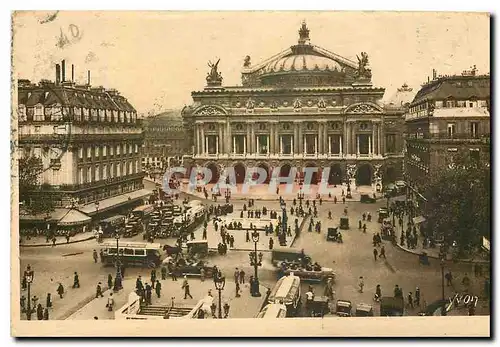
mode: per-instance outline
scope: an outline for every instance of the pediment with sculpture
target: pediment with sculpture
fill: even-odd
[[[379,114],[383,113],[383,109],[379,106],[373,103],[357,103],[349,106],[345,109],[344,113],[359,114]]]
[[[223,107],[215,105],[203,105],[198,108],[194,111],[194,115],[205,116],[210,116],[227,115],[227,112]]]

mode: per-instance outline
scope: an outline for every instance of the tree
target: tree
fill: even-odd
[[[456,155],[448,167],[432,176],[424,194],[428,200],[425,207],[428,230],[444,236],[445,246],[449,247],[453,242],[457,243],[459,257],[470,256],[481,242],[483,236],[490,239],[490,204],[491,200],[490,191],[490,165],[484,161],[471,159],[468,155]]]
[[[33,214],[37,214],[49,212],[54,210],[54,203],[52,197],[44,192],[44,194],[36,193],[37,188],[40,186],[39,178],[43,170],[42,162],[39,157],[31,156],[18,159],[19,187],[19,197],[20,201],[24,201],[26,204],[26,209]]]

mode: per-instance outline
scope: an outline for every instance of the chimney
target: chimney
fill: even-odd
[[[64,82],[65,80],[65,60],[62,60],[61,66],[62,72],[61,81]]]
[[[91,85],[91,73],[89,69],[88,72],[88,79],[87,84],[90,85]]]
[[[428,82],[426,83],[430,83],[430,77],[428,75]]]
[[[74,82],[74,64],[72,64],[71,67],[71,81]]]
[[[62,81],[60,81],[61,75],[61,69],[60,64],[56,64],[56,84],[58,84]]]
[[[437,78],[437,70],[435,69],[433,69],[433,80]]]

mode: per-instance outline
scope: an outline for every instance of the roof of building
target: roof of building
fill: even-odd
[[[174,109],[176,110],[169,110],[153,116],[147,117],[144,119],[143,123],[145,127],[153,127],[176,126],[182,126],[182,122],[181,110]]]
[[[310,43],[309,31],[304,21],[299,31],[299,39],[297,44],[261,62],[254,66],[251,65],[249,56],[245,59],[245,63],[242,71],[242,84],[245,86],[273,86],[294,85],[298,86],[343,85],[349,85],[356,81],[356,75],[358,67],[358,63]],[[364,64],[368,70],[368,62],[366,53],[362,53]],[[366,79],[370,79],[371,75]]]
[[[92,88],[89,86],[82,86],[64,82],[59,84],[49,81],[44,80],[38,84],[34,84],[27,80],[19,80],[18,87],[18,103],[27,107],[32,107],[38,104],[48,107],[58,105],[72,107],[80,107],[102,109],[108,109],[132,112],[136,111],[126,98],[122,96],[115,90],[107,90],[101,87],[97,88]]]
[[[416,95],[411,104],[414,104],[424,100],[443,100],[450,98],[461,100],[467,100],[474,97],[478,99],[490,99],[490,75],[456,75],[454,76],[441,76],[423,85]]]
[[[410,88],[405,82],[400,89],[399,87],[396,92],[390,97],[385,101],[385,105],[383,105],[387,108],[402,108],[406,105],[411,103],[415,96],[417,92],[412,88]]]

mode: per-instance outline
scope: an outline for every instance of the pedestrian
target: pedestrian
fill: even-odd
[[[184,299],[187,299],[187,295],[188,296],[192,299],[193,299],[192,295],[190,293],[190,287],[187,278],[186,274],[184,277],[183,283],[181,288],[184,289]]]
[[[31,299],[32,300],[31,309],[33,312],[37,307],[39,298],[38,300],[38,298],[35,294]]]
[[[344,205],[346,201],[346,200],[344,196],[342,196],[342,199]]]
[[[420,307],[420,291],[419,287],[416,287],[415,294],[415,305],[418,307]]]
[[[51,308],[52,307],[51,294],[52,293],[47,293],[46,302],[46,306],[47,308]]]
[[[245,271],[242,269],[241,268],[239,275],[239,279],[241,283],[241,284],[245,284]]]
[[[396,283],[394,290],[394,296],[395,298],[400,297],[402,298],[402,292],[398,285]]]
[[[48,308],[45,308],[43,312],[43,320],[49,320],[49,313]]]
[[[445,274],[445,278],[447,282],[446,286],[447,285],[448,286],[452,286],[452,281],[453,275],[452,277],[451,271],[449,271]]]
[[[107,300],[107,302],[106,306],[108,309],[108,311],[112,311],[114,306],[114,302],[113,293],[111,292]]]
[[[362,220],[365,221],[366,219],[366,213],[363,213],[362,216]]]
[[[359,292],[362,293],[363,293],[364,281],[363,276],[360,276],[359,279],[358,284],[359,288]]]
[[[56,238],[54,235],[52,238],[52,247],[55,247],[56,243]]]
[[[328,211],[328,219],[332,219],[332,212],[330,211]]]
[[[102,263],[104,263],[104,251],[101,249],[99,253],[100,257],[101,264]]]
[[[366,224],[367,223],[363,224],[363,233],[366,233],[366,228],[367,230]]]
[[[246,242],[250,242],[250,236],[248,228],[246,231],[246,239],[245,237]]]
[[[21,312],[23,312],[23,314],[26,310],[26,298],[23,294],[20,299]]]
[[[386,247],[382,246],[380,252],[379,258],[380,258],[384,257],[382,258],[386,259],[385,248]]]
[[[101,282],[99,282],[96,287],[96,294],[95,298],[102,297],[103,297],[102,291]]]
[[[235,287],[236,285],[235,292],[235,297],[239,297],[241,296],[240,293],[240,287],[239,282],[235,282]]]
[[[113,286],[113,278],[111,274],[108,274],[107,282],[108,286],[108,289],[111,289]]]
[[[202,268],[200,270],[200,279],[203,283],[206,275],[206,274],[205,270],[206,269]]]
[[[157,295],[158,298],[160,298],[161,294],[161,284],[159,280],[157,280],[156,283],[155,287],[155,291]]]
[[[157,272],[156,274],[156,269],[152,269],[151,272],[151,279],[152,287],[154,290],[154,286],[156,282]]]
[[[309,313],[311,309],[314,298],[314,291],[312,287],[313,286],[309,286],[308,290],[306,293],[306,304],[305,304],[307,312]]]
[[[151,305],[152,303],[152,286],[147,283],[146,282],[145,289],[146,303],[147,305]]]
[[[273,249],[274,241],[272,237],[270,237],[269,240],[269,249],[271,250]]]
[[[74,279],[73,288],[80,288],[79,276],[78,276],[77,272],[74,272]]]
[[[362,228],[362,222],[360,219],[358,222],[358,227],[360,231]]]
[[[59,285],[57,289],[57,292],[62,300],[64,292],[64,288],[62,284],[62,283],[59,283]]]
[[[374,296],[375,301],[379,302],[382,295],[381,290],[381,285],[379,284],[378,283],[376,287],[375,298]]]
[[[167,274],[167,269],[164,264],[163,264],[161,268],[161,278],[162,280],[166,280]]]
[[[174,262],[174,264],[172,264],[170,275],[171,275],[172,281],[177,281],[177,266]]]
[[[202,239],[205,240],[207,239],[207,229],[208,228],[204,227],[202,235]]]
[[[377,260],[378,252],[376,248],[373,249],[374,260],[376,261]]]
[[[234,280],[237,284],[239,281],[239,275],[240,273],[238,268],[236,268],[234,274]]]
[[[409,292],[408,297],[408,306],[412,308],[410,309],[414,309],[414,305],[413,300],[412,292]]]
[[[93,253],[93,258],[95,263],[99,262],[98,261],[98,255],[96,250],[94,248]]]
[[[140,274],[136,280],[136,290],[142,291],[144,287],[143,286],[142,280]]]
[[[37,316],[38,320],[43,320],[43,308],[41,304],[38,304],[36,308]]]

